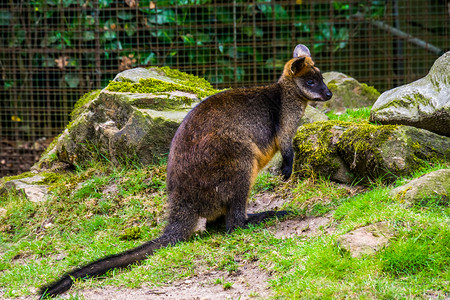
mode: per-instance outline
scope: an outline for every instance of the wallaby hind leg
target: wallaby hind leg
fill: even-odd
[[[178,242],[187,240],[191,237],[198,223],[199,217],[192,209],[188,209],[183,207],[178,207],[175,209],[171,209],[169,214],[167,226],[165,228],[161,237],[167,239],[170,245],[174,245]]]
[[[242,199],[233,199],[233,201],[230,206],[225,216],[225,223],[227,232],[229,233],[233,232],[236,228],[241,227],[241,228],[245,227],[246,221],[246,198]]]
[[[246,225],[250,224],[254,224],[255,225],[260,223],[268,219],[276,217],[279,218],[286,216],[289,212],[284,210],[282,211],[266,211],[258,213],[252,214],[248,214],[246,222]]]

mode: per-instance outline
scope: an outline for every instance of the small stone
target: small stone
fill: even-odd
[[[352,257],[360,257],[364,255],[369,255],[373,254],[387,244],[389,240],[393,235],[393,229],[390,228],[386,222],[380,222],[356,229],[350,232],[339,237],[338,240],[339,247],[349,251]]]

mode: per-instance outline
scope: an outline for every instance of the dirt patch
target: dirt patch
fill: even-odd
[[[249,201],[247,211],[248,213],[252,213],[265,211],[270,210],[279,210],[286,201],[286,200],[274,194],[268,193],[269,192],[264,192],[256,196],[254,201]]]
[[[121,288],[108,286],[103,288],[85,289],[79,290],[73,289],[63,295],[63,299],[67,299],[76,295],[88,300],[94,299],[123,300],[141,300],[154,299],[158,300],[171,299],[198,300],[247,299],[266,299],[273,296],[268,284],[269,275],[255,263],[240,266],[237,271],[230,274],[228,271],[211,270],[193,277],[174,282],[169,285],[153,288],[146,286],[139,288]],[[29,300],[37,298],[32,296],[23,296],[15,299],[22,300]],[[9,299],[3,298],[0,292],[0,299]],[[32,291],[37,293],[37,290]]]
[[[267,298],[272,295],[267,282],[269,275],[255,264],[242,265],[236,272],[230,274],[226,271],[221,271],[213,270],[200,275],[179,281],[169,285],[156,288],[143,287],[138,289],[131,289],[111,287],[83,290],[78,293],[88,299],[107,299],[126,300],[131,299],[135,300],[154,299],[184,299],[189,300],[200,299],[204,300],[211,299],[250,299]]]
[[[278,224],[274,227],[271,231],[276,237],[281,239],[288,238],[296,236],[304,236],[309,237],[316,236],[322,233],[326,233],[328,234],[333,232],[333,227],[330,227],[330,219],[327,217],[307,217],[302,219],[298,218],[285,221]]]

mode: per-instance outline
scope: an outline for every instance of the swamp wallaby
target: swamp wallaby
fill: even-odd
[[[254,214],[246,214],[248,195],[258,173],[271,159],[276,152],[280,151],[283,159],[282,174],[286,180],[291,176],[294,155],[292,147],[292,140],[308,101],[325,101],[331,98],[332,94],[324,83],[321,73],[312,60],[308,48],[299,44],[294,51],[294,58],[287,62],[282,75],[277,83],[260,87],[232,89],[208,97],[189,112],[175,134],[171,145],[167,169],[167,185],[169,208],[168,223],[161,236],[138,247],[119,254],[106,257],[69,272],[57,281],[41,289],[41,296],[55,296],[68,290],[75,279],[101,275],[113,268],[120,268],[147,259],[157,249],[186,240],[192,235],[200,217],[211,221],[224,215],[227,232],[231,232],[238,227],[244,227],[250,223],[258,223],[269,217],[285,215],[284,211],[270,211]]]

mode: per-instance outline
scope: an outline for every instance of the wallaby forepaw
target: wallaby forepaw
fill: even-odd
[[[290,167],[283,167],[281,171],[282,179],[285,181],[289,180],[290,177],[292,173],[292,168]]]

